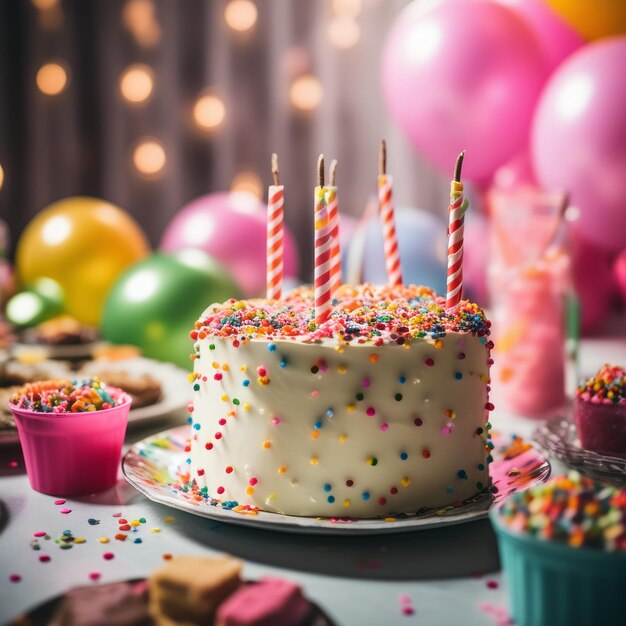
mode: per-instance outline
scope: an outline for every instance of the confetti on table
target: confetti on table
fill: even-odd
[[[106,560],[110,560],[114,559],[114,554],[110,552],[106,552],[103,554],[103,558]]]
[[[486,587],[489,589],[495,589],[499,588],[499,583],[495,580],[487,580],[486,583]]]
[[[173,558],[172,554],[168,553],[164,553],[162,556],[163,559],[166,560],[171,560]]]
[[[94,525],[98,525],[100,524],[100,520],[92,518],[89,518],[88,520],[88,524],[93,526]]]
[[[107,537],[100,537],[99,539],[98,537],[98,542],[102,543],[103,544],[109,543],[110,539]]]
[[[19,583],[22,579],[22,577],[18,574],[11,574],[9,577],[9,581],[13,583]]]
[[[38,532],[34,532],[33,535],[35,537],[45,537],[47,533],[44,531],[36,531]]]
[[[94,581],[98,581],[100,579],[101,575],[99,572],[90,572],[88,576],[90,580]]]
[[[66,503],[66,500],[64,499],[58,499],[54,501],[54,504],[58,506]]]
[[[68,514],[72,512],[72,509],[68,508],[63,508],[58,511],[62,514]]]
[[[39,557],[39,561],[43,563],[46,563],[51,561],[51,557],[48,555],[40,555]]]
[[[175,518],[171,516],[167,516],[163,518],[163,521],[166,523],[170,523],[176,520],[175,519]]]
[[[406,594],[401,594],[398,599],[401,607],[402,614],[406,616],[410,616],[415,614],[415,610],[412,605],[412,601],[411,597]]]

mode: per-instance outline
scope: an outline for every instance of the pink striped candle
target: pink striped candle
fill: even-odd
[[[321,155],[318,164],[320,176],[320,185],[315,188],[314,195],[315,226],[314,230],[315,236],[314,287],[315,321],[318,327],[330,318],[331,308],[331,250],[332,242],[331,227],[326,202],[323,171],[324,166],[323,157]]]
[[[379,199],[380,215],[383,231],[383,236],[385,260],[388,278],[389,285],[402,285],[403,281],[399,250],[395,225],[394,209],[392,195],[392,178],[386,174],[386,144],[382,140],[380,152],[380,171],[378,179],[378,195]]]
[[[275,153],[272,157],[272,170],[274,177],[274,185],[269,186],[268,193],[267,222],[267,283],[266,296],[268,300],[280,299],[282,295],[283,273],[283,254],[284,186],[278,184],[278,160]]]
[[[331,298],[335,298],[342,281],[341,251],[340,242],[339,217],[337,191],[335,184],[335,176],[337,161],[333,160],[330,166],[330,186],[326,186],[326,200],[331,231],[331,266],[330,270],[331,274]]]
[[[451,184],[449,212],[448,243],[447,283],[446,304],[446,309],[455,310],[461,302],[463,281],[463,256],[464,234],[464,215],[468,207],[468,202],[463,195],[463,185],[460,181],[461,168],[464,156],[464,151],[459,156],[456,163],[454,179]]]

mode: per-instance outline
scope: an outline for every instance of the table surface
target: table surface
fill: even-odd
[[[320,605],[339,625],[438,624],[475,626],[507,623],[506,580],[501,576],[495,537],[487,520],[431,530],[365,537],[305,536],[253,529],[219,523],[150,502],[122,479],[109,491],[55,505],[56,499],[30,490],[18,447],[0,447],[0,625],[19,613],[77,585],[91,584],[89,574],[99,572],[101,582],[145,577],[164,563],[164,555],[209,555],[225,551],[245,561],[244,576],[252,580],[269,574],[287,577],[300,583],[308,597]],[[606,361],[626,362],[626,338],[585,340],[581,346],[582,372],[591,372]],[[497,430],[529,436],[539,422],[511,417],[496,410],[493,417]],[[127,444],[181,422],[185,416],[175,415],[128,430]],[[145,518],[145,522],[123,542],[116,539],[119,512],[127,520]],[[67,530],[87,541],[62,550],[55,541]],[[47,532],[51,539],[39,539],[41,550],[34,550],[31,544],[37,531]],[[404,615],[403,608],[411,606],[413,615]],[[22,579],[16,583],[9,580],[14,573]],[[47,563],[39,560],[43,554],[51,557]],[[103,557],[106,552],[114,555],[109,561]],[[111,540],[105,544],[98,540],[105,537]],[[553,471],[564,469],[553,463]]]

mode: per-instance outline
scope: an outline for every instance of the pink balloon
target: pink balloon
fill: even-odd
[[[562,61],[585,43],[584,39],[563,20],[554,11],[544,0],[498,0],[520,15],[529,25],[538,39],[550,70],[553,71]]]
[[[615,260],[613,267],[613,274],[617,288],[622,300],[626,305],[626,249],[624,249]]]
[[[204,195],[194,200],[177,212],[165,230],[159,247],[164,251],[171,252],[187,248],[201,249],[219,261],[229,270],[248,296],[259,296],[265,291],[266,279],[266,205],[248,193],[231,193],[223,192]],[[295,244],[289,231],[285,228],[284,245],[284,274],[288,277],[297,275],[297,260]]]
[[[626,194],[626,84],[626,37],[614,37],[592,44],[575,53],[560,66],[548,82],[537,107],[532,130],[532,152],[535,171],[543,186],[563,188],[570,193],[572,204],[581,210],[580,218],[574,225],[576,230],[605,250],[617,252],[626,247],[626,212],[624,205]]]
[[[500,189],[507,190],[513,190],[518,188],[527,186],[536,187],[537,184],[532,167],[531,159],[528,150],[525,150],[496,170],[493,179],[493,184]]]
[[[609,255],[602,249],[579,235],[574,234],[573,241],[573,275],[575,288],[581,305],[581,328],[584,334],[596,334],[602,330],[602,324],[606,319],[610,310],[614,289],[614,285],[611,273],[611,261]]]
[[[464,228],[464,245],[463,262],[464,296],[482,306],[488,305],[487,272],[490,257],[489,245],[486,245],[490,237],[489,233],[490,227],[488,220],[478,212],[470,211],[466,216]]]
[[[445,1],[424,10],[419,1],[413,2],[399,15],[388,36],[383,54],[382,71],[383,90],[390,114],[406,133],[416,149],[422,152],[444,172],[450,174],[460,149],[469,150],[463,168],[463,177],[474,180],[485,179],[526,145],[533,109],[547,74],[547,65],[537,39],[523,19],[513,11],[499,4],[483,0],[461,2]]]

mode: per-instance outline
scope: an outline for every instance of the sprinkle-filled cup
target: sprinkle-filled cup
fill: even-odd
[[[591,480],[573,473],[568,476],[559,476],[548,483],[517,494],[490,511],[490,518],[497,537],[501,561],[507,580],[512,618],[518,626],[586,626],[590,624],[623,624],[623,590],[626,580],[626,491],[594,484]]]
[[[15,418],[30,483],[33,490],[52,495],[82,495],[105,490],[116,483],[131,402],[130,396],[120,389],[106,386],[106,390],[113,400],[111,408],[78,412],[61,412],[34,410],[13,398],[9,406]]]
[[[586,449],[605,453],[626,454],[626,370],[622,367],[606,364],[599,370],[595,376],[587,380],[577,389],[574,406],[574,417],[582,447]]]

